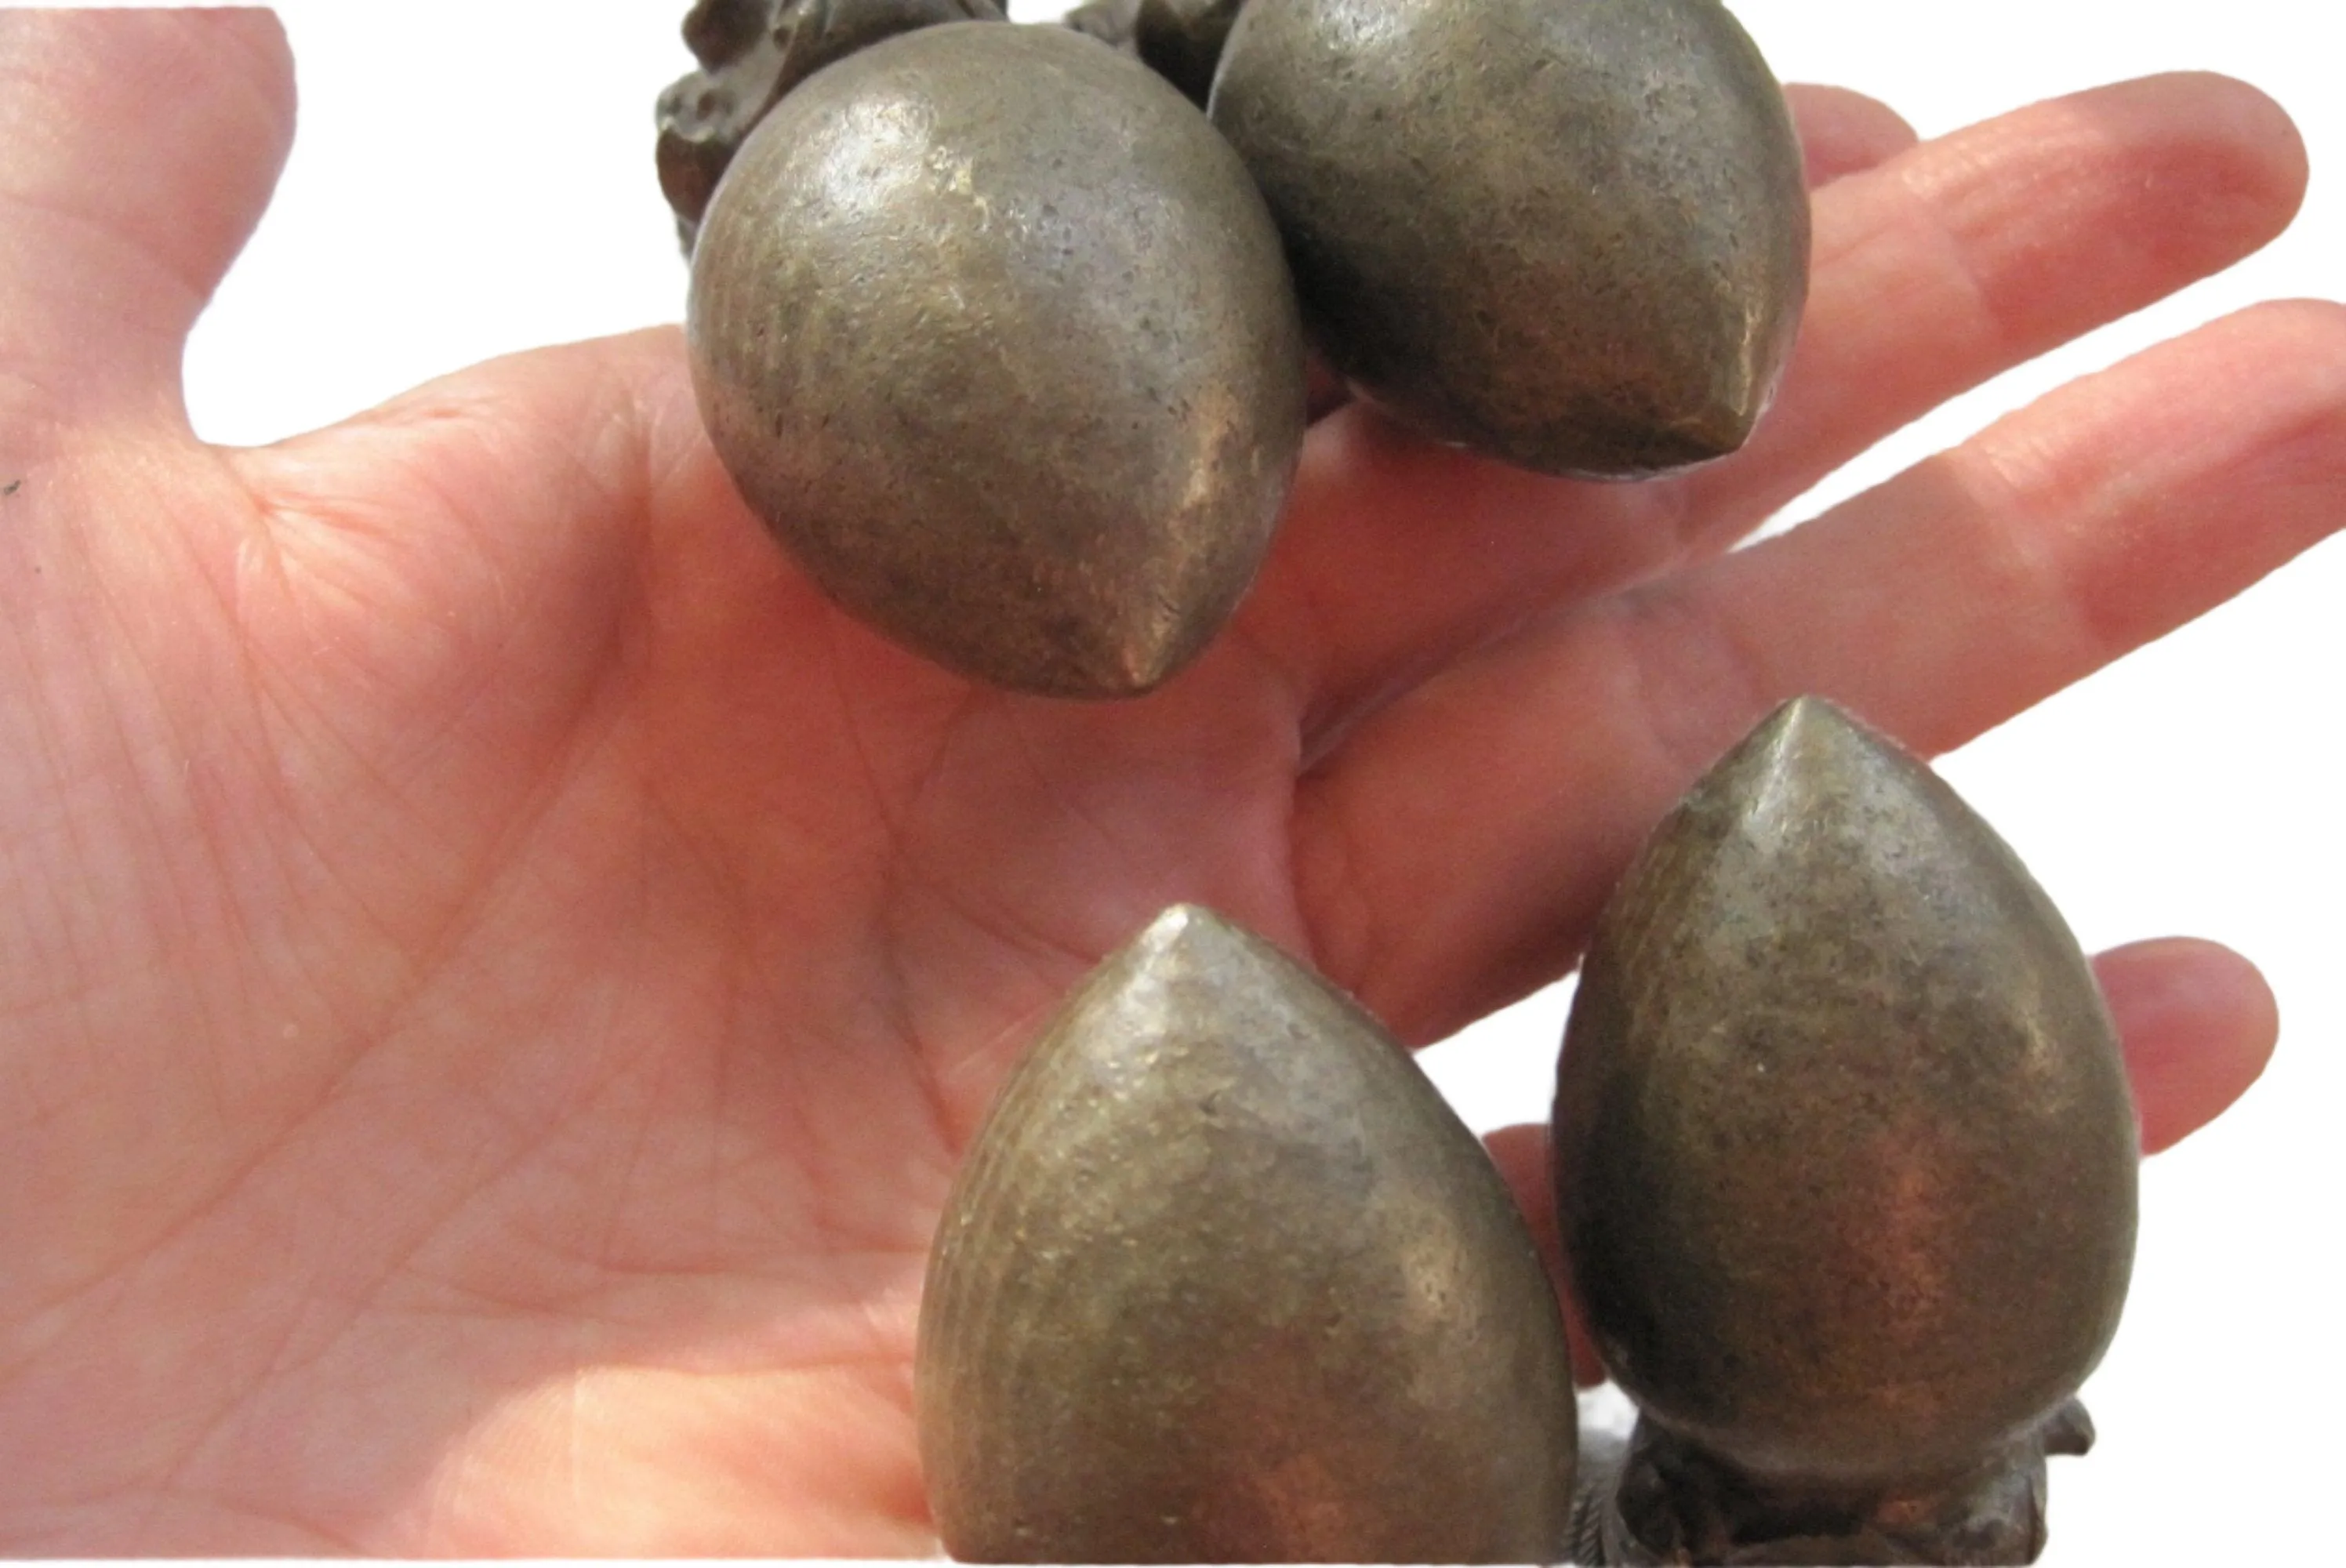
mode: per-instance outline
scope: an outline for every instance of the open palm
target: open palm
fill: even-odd
[[[1280,545],[1236,626],[1199,665],[1145,701],[1094,707],[1000,696],[921,664],[832,611],[744,512],[702,441],[673,329],[496,361],[316,436],[259,451],[209,450],[188,433],[177,383],[183,335],[262,207],[291,128],[291,66],[266,17],[0,14],[0,1548],[51,1552],[912,1553],[931,1549],[910,1420],[910,1351],[925,1246],[959,1153],[1009,1061],[1071,981],[1169,901],[1209,901],[1311,959],[1414,1041],[1429,1040],[1564,972],[1635,841],[1698,769],[1781,696],[1821,689],[1928,751],[1946,748],[2239,590],[2346,516],[2346,319],[2326,305],[2263,307],[2074,387],[1831,515],[1748,552],[1727,548],[1824,472],[1955,391],[2246,253],[2288,220],[2304,178],[2294,134],[2269,103],[2213,77],[2167,77],[2041,107],[1919,148],[1886,112],[1845,94],[1800,97],[1820,201],[1810,321],[1781,403],[1750,452],[1688,477],[1626,489],[1541,480],[1420,443],[1355,407],[1315,428]],[[2254,1074],[2272,1040],[2270,1000],[2240,960],[2173,942],[2104,959],[2155,1146],[2210,1117]]]

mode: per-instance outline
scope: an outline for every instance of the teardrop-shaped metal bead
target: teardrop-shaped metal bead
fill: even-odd
[[[941,1223],[926,1286],[915,1377],[921,1442],[932,1508],[947,1549],[960,1559],[1003,1561],[1548,1561],[1561,1555],[1571,1507],[1576,1413],[1556,1304],[1523,1223],[1485,1154],[1401,1046],[1349,999],[1262,941],[1205,910],[1171,908],[1085,982],[1015,1071],[977,1138]]]
[[[1423,432],[1541,472],[1625,476],[1712,458],[1740,446],[1770,398],[1791,346],[1806,293],[1810,229],[1800,149],[1780,90],[1751,40],[1715,0],[1247,0],[1223,46],[1209,102],[1211,117],[1250,165],[1284,233],[1313,342],[1329,363],[1372,398]]]
[[[1819,699],[1788,704],[1707,774],[1656,831],[1600,919],[1574,1005],[1559,1074],[1555,1140],[1560,1217],[1576,1292],[1611,1370],[1657,1428],[1764,1491],[1913,1499],[1964,1481],[2008,1451],[2024,1466],[2060,1438],[2050,1422],[2104,1353],[2126,1296],[2136,1228],[2137,1124],[2113,1026],[2078,943],[2007,846],[1922,763]]]
[[[899,34],[822,68],[782,97],[734,157],[710,201],[695,251],[688,326],[697,393],[711,441],[743,497],[831,598],[895,640],[959,672],[1013,689],[1064,697],[1129,697],[1152,689],[1199,654],[1232,614],[1267,552],[1301,446],[1306,396],[1300,323],[1277,230],[1242,165],[1192,104],[1139,63],[1070,29],[966,22]]]

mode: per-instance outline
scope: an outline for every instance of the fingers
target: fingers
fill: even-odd
[[[1866,447],[1965,389],[2238,261],[2275,238],[2298,212],[2308,179],[2304,144],[2283,109],[2254,87],[2208,73],[2183,73],[2127,82],[2039,104],[1941,139],[1864,178],[1837,185],[1818,226],[1814,289],[1780,405],[1744,453],[1689,476],[1684,513],[1716,544],[1739,535]]]
[[[1813,190],[1843,177],[1876,167],[1914,146],[1919,138],[1911,126],[1889,106],[1862,94],[1835,87],[1789,85],[1785,90],[1802,148],[1807,182]]]
[[[0,398],[32,400],[49,418],[90,418],[134,408],[178,418],[179,359],[186,332],[260,215],[290,144],[293,117],[292,69],[280,27],[267,11],[92,12],[0,10]]]
[[[2145,1154],[2164,1150],[2211,1121],[2243,1095],[2269,1064],[2277,1041],[2280,1019],[2274,995],[2252,963],[2212,942],[2171,938],[2130,944],[2104,953],[2095,961],[2096,972],[2117,1024],[2135,1091]]]
[[[1696,775],[1779,700],[1807,691],[1830,696],[1925,754],[1947,749],[2228,597],[2346,522],[2346,309],[2290,303],[2245,311],[2067,388],[1802,529],[1608,602],[1555,616],[1423,685],[1362,727],[1306,785],[1298,803],[1298,878],[1321,963],[1411,1040],[1430,1040],[1561,972],[1574,959],[1603,896],[1650,827]]]
[[[2293,214],[2304,186],[2303,149],[2286,117],[2254,89],[2216,76],[2159,77],[2043,104],[1914,148],[1818,193],[1813,280],[1800,341],[1778,402],[1744,453],[1680,478],[1621,487],[1545,479],[1413,439],[1361,407],[1336,414],[1313,430],[1283,536],[1249,614],[1249,631],[1311,685],[1328,728],[1565,596],[1593,596],[1723,547],[1879,437],[1986,378],[2225,266],[2271,239]],[[1872,112],[1803,97],[1803,124]]]

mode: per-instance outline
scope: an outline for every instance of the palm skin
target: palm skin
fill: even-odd
[[[1698,769],[1782,695],[1821,689],[1926,750],[1943,749],[2237,591],[2346,515],[2346,321],[2324,305],[2253,311],[2076,386],[1821,521],[1732,556],[1726,548],[1820,473],[1955,390],[2245,254],[2287,222],[2304,177],[2288,123],[2253,93],[2210,78],[2172,77],[2062,101],[1923,148],[1864,99],[1811,92],[1800,104],[1821,192],[1817,290],[1795,372],[1751,451],[1687,478],[1625,490],[1543,481],[1425,447],[1353,408],[1316,427],[1280,545],[1236,626],[1198,665],[1146,700],[1102,707],[1004,697],[923,665],[830,609],[741,508],[703,443],[672,329],[497,361],[336,429],[263,451],[211,451],[187,433],[176,381],[182,334],[261,208],[291,127],[290,66],[261,16],[0,15],[0,1054],[9,1158],[0,1227],[0,1545],[21,1552],[914,1553],[931,1549],[910,1421],[910,1354],[926,1244],[958,1156],[1009,1060],[1072,981],[1169,901],[1209,901],[1316,962],[1414,1041],[1430,1040],[1565,970],[1636,840]],[[2271,1001],[2246,963],[2204,943],[2156,942],[2103,960],[2154,1147],[2208,1119],[2254,1077],[2273,1041]],[[1536,1211],[1536,1142],[1519,1132],[1497,1149]]]

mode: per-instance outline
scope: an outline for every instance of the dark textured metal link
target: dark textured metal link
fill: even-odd
[[[688,254],[711,194],[741,144],[780,97],[817,70],[862,47],[901,33],[947,22],[1006,20],[995,0],[699,0],[684,21],[682,34],[701,66],[667,87],[658,101],[657,167],[663,193],[676,215],[680,240]]]

